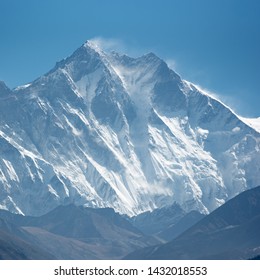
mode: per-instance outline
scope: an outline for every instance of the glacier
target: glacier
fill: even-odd
[[[131,216],[141,213],[177,203],[186,211],[196,210],[206,215],[236,195],[260,184],[260,132],[245,119],[239,116],[222,102],[188,81],[184,80],[161,59],[152,52],[136,58],[114,52],[105,52],[92,41],[87,41],[70,56],[59,62],[49,72],[30,83],[11,90],[1,81],[0,83],[0,208],[16,213],[35,216],[44,214],[58,206],[72,203],[92,207],[112,207],[117,212]]]

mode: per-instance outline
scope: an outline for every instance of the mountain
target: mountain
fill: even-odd
[[[174,203],[173,205],[160,208],[155,210],[151,212],[148,211],[140,214],[136,216],[131,217],[130,221],[133,225],[134,226],[139,229],[146,234],[153,235],[155,235],[162,231],[166,229],[170,226],[177,223],[180,220],[186,215],[186,213],[178,204]]]
[[[175,222],[177,223],[170,224],[167,228],[163,228],[160,232],[157,233],[157,236],[161,239],[166,241],[170,241],[180,235],[184,232],[202,219],[202,218],[206,216],[202,214],[197,211],[194,210],[188,213],[187,213],[177,221]]]
[[[54,259],[54,256],[52,255],[43,248],[41,248],[36,244],[34,244],[30,241],[33,237],[25,231],[1,218],[0,219],[0,260],[24,260],[29,259],[33,260],[42,259]]]
[[[260,187],[245,191],[218,208],[178,237],[165,244],[146,248],[132,253],[125,258],[130,259],[249,259],[259,255],[260,251]]]
[[[260,132],[260,117],[256,118],[248,118],[240,117],[240,120],[241,118],[243,122],[244,122],[253,128],[257,131]]]
[[[140,230],[144,233],[148,235],[152,236],[158,239],[162,242],[169,241],[176,237],[200,220],[205,216],[199,212],[194,210],[188,213],[183,210],[178,204],[174,203],[173,205],[167,206],[160,208],[156,209],[151,212],[148,211],[132,217],[128,218],[132,225]]]
[[[89,40],[67,58],[57,63],[54,68],[31,83],[10,90],[0,82],[0,208],[26,215],[40,216],[61,205],[73,204],[99,208],[113,208],[117,212],[131,216],[177,203],[187,212],[194,210],[206,214],[212,211],[237,194],[260,183],[260,134],[240,118],[229,108],[219,101],[199,89],[195,85],[183,80],[161,59],[152,53],[135,58],[113,52],[107,54]]]
[[[19,239],[21,243],[26,243],[27,247],[20,249],[20,256],[13,256],[13,258],[21,258],[27,254],[26,248],[38,248],[39,254],[34,254],[34,259],[95,259],[120,259],[134,250],[153,245],[158,244],[158,240],[145,235],[127,221],[112,209],[105,208],[101,209],[85,208],[81,206],[69,205],[65,206],[60,206],[45,215],[37,217],[25,216],[14,214],[4,210],[0,210],[0,228],[7,236],[13,236],[13,239]],[[7,256],[1,252],[1,234],[0,236],[0,258],[4,259]],[[9,254],[9,258],[12,258],[12,249],[6,250]],[[10,225],[7,227],[1,226],[1,221],[5,224]],[[47,251],[48,254],[40,254],[41,251]]]

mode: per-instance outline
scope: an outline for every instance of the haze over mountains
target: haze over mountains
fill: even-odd
[[[260,185],[259,187],[243,192],[220,207],[176,238],[165,244],[146,248],[132,253],[125,258],[128,259],[250,259],[258,256],[260,252]]]
[[[260,133],[221,102],[208,95],[189,82],[183,80],[162,60],[152,53],[137,58],[133,58],[113,52],[107,54],[89,40],[67,58],[58,63],[52,70],[31,83],[11,90],[1,83],[0,90],[0,208],[25,215],[39,216],[48,212],[60,205],[74,204],[97,208],[109,207],[120,213],[131,216],[141,213],[177,203],[186,212],[194,210],[206,215],[237,194],[260,184]]]
[[[100,209],[84,208],[82,206],[69,205],[65,206],[59,206],[52,211],[42,216],[38,217],[25,216],[14,214],[0,209],[0,259],[120,259],[129,253],[140,248],[157,244],[160,242],[152,237],[144,234],[138,229],[131,225],[132,224],[111,209],[105,208]]]
[[[163,209],[159,209],[149,213],[141,214],[131,219],[121,216],[112,209],[105,208],[101,209],[85,208],[73,205],[61,206],[42,216],[36,217],[17,215],[4,210],[0,210],[0,259],[119,259],[123,258],[128,259],[250,259],[259,258],[260,250],[260,186],[244,192],[229,201],[204,218],[194,214],[194,210],[186,215],[177,205]],[[168,238],[169,242],[162,243],[163,236]],[[143,234],[141,230],[148,232],[150,234]],[[193,219],[197,218],[197,224]]]

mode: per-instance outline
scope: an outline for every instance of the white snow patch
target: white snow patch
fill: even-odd
[[[11,180],[19,182],[19,178],[15,171],[13,166],[11,162],[7,160],[3,159],[3,161],[5,164],[8,170],[8,173]]]
[[[251,118],[239,117],[241,120],[252,128],[256,130],[256,131],[260,133],[260,117],[256,118]]]
[[[72,132],[75,136],[79,136],[82,135],[82,131],[77,129],[68,119],[64,114],[64,116],[65,120],[69,127],[71,128]]]
[[[79,81],[75,82],[75,87],[76,85],[77,91],[82,97],[87,100],[87,104],[91,104],[92,99],[95,97],[95,93],[97,86],[97,85],[100,80],[102,72],[102,70],[103,69],[99,68],[97,70],[87,75],[82,77]]]
[[[74,92],[76,95],[76,96],[80,98],[81,96],[77,89],[77,88],[73,80],[69,74],[65,69],[60,69],[60,70],[66,77],[68,81],[71,86],[71,88]]]
[[[29,84],[22,85],[15,88],[15,91],[28,88],[31,84],[32,83],[27,83]]]
[[[199,128],[197,130],[198,134],[202,136],[204,139],[207,138],[207,137],[209,133],[209,131],[205,129]]]
[[[54,195],[55,197],[59,198],[59,195],[57,193],[50,184],[46,185],[48,186],[48,191]]]
[[[236,127],[232,129],[233,130],[231,131],[236,133],[240,131],[241,130],[240,127]]]

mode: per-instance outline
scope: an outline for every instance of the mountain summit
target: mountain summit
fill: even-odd
[[[89,40],[67,58],[57,63],[53,69],[29,84],[10,90],[1,82],[0,87],[0,208],[27,215],[40,215],[46,213],[57,206],[73,203],[92,207],[111,207],[121,213],[132,215],[177,203],[186,211],[197,210],[204,214],[210,212],[240,192],[260,184],[260,134],[246,123],[221,102],[200,90],[193,84],[183,80],[162,60],[153,53],[134,58],[114,52],[108,53],[102,50]]]

